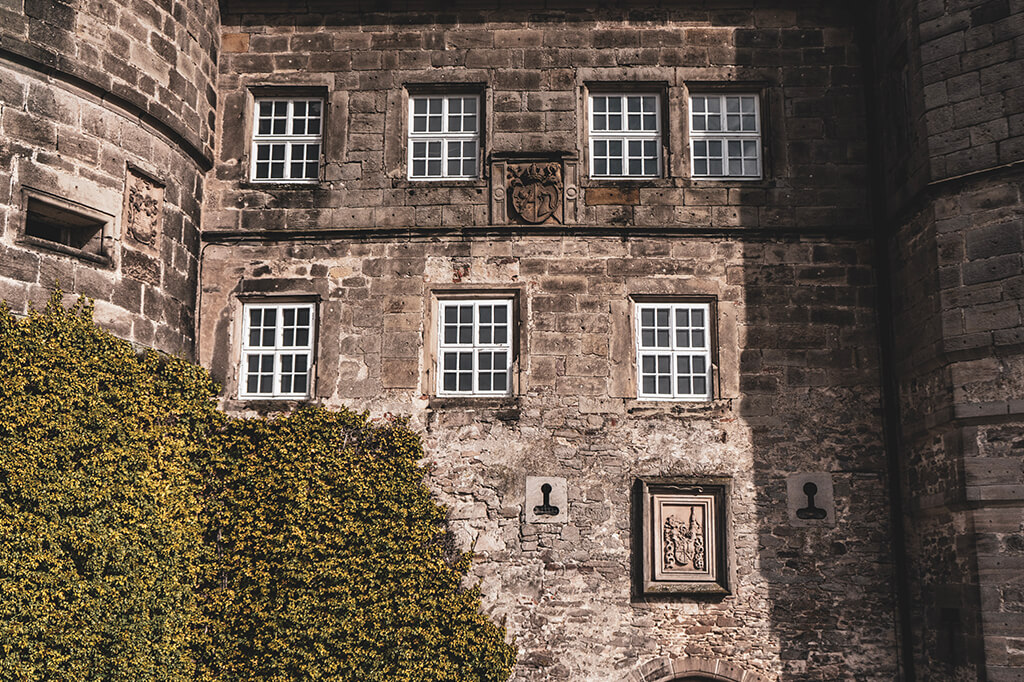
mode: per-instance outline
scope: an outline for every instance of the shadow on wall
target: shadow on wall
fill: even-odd
[[[805,238],[745,245],[746,311],[740,385],[742,418],[751,431],[757,528],[757,566],[739,566],[738,597],[750,587],[741,572],[749,571],[766,585],[771,638],[781,660],[778,680],[889,680],[898,679],[888,501],[880,416],[879,374],[870,242],[866,239],[833,238],[826,240]]]

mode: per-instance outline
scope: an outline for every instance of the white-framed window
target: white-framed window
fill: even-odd
[[[318,181],[322,143],[323,115],[323,100],[316,98],[289,98],[268,97],[256,99],[255,103],[250,177],[252,181],[267,182],[313,183]]]
[[[243,326],[239,397],[250,399],[291,399],[308,397],[311,392],[313,351],[315,338],[315,312],[313,303],[261,303],[243,303]]]
[[[635,306],[638,385],[638,398],[650,400],[682,400],[699,401],[710,400],[712,395],[712,368],[710,322],[711,306],[706,303],[657,303],[637,302]]]
[[[589,136],[590,176],[596,178],[641,178],[661,176],[662,134],[660,94],[655,93],[617,94],[596,93],[589,96]]]
[[[714,179],[760,179],[762,175],[760,97],[755,94],[694,94],[690,96],[690,130],[691,176],[695,178]]]
[[[489,299],[469,300],[460,299],[438,301],[439,316],[437,364],[437,395],[442,396],[503,396],[511,394],[513,321],[512,316],[512,299]]]
[[[475,179],[479,174],[480,138],[480,99],[478,95],[439,95],[415,95],[410,97],[409,116],[408,161],[408,178],[420,180]]]

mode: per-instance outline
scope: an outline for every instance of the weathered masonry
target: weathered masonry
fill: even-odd
[[[96,298],[98,319],[126,339],[196,358],[223,384],[223,406],[239,414],[275,412],[307,402],[408,415],[424,436],[433,490],[448,505],[457,539],[476,554],[474,569],[492,617],[505,620],[520,649],[515,681],[1024,680],[1024,458],[1022,454],[1022,94],[1020,74],[1024,9],[1017,0],[879,2],[855,8],[833,2],[647,3],[321,3],[49,2],[18,0],[0,13],[0,295],[19,311],[41,301],[52,284]]]

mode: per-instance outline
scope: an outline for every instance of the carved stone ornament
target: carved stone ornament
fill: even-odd
[[[528,224],[541,224],[553,217],[557,220],[562,201],[563,185],[561,163],[556,162],[538,163],[509,164],[507,169],[508,193],[511,207],[517,217]]]
[[[151,180],[129,169],[126,180],[126,193],[124,219],[125,232],[136,245],[156,249],[160,230],[164,188]]]
[[[655,497],[655,512],[661,537],[656,540],[656,555],[658,562],[655,572],[655,578],[670,578],[682,580],[715,579],[715,570],[708,560],[709,552],[714,553],[716,544],[714,536],[709,532],[713,528],[714,498],[704,496],[675,495]]]
[[[697,593],[724,594],[728,592],[726,561],[725,494],[728,484],[723,482],[680,482],[661,479],[642,482],[643,534],[643,587],[645,593]]]

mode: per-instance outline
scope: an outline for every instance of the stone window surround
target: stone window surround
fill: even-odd
[[[232,374],[234,386],[224,386],[223,394],[241,405],[256,404],[307,402],[317,395],[318,364],[321,336],[320,324],[322,313],[322,302],[319,295],[304,293],[280,294],[254,293],[240,293],[232,298],[232,339],[230,351]],[[264,397],[247,395],[244,390],[245,369],[242,365],[244,349],[245,310],[250,305],[287,305],[298,304],[310,305],[312,309],[310,355],[307,392],[305,396],[268,396]]]
[[[714,300],[662,301],[644,300],[634,300],[635,330],[634,344],[637,354],[637,399],[645,401],[663,401],[708,402],[714,396],[712,373],[717,364],[714,360],[716,341],[714,318]],[[671,385],[667,396],[656,389],[653,393],[643,393],[643,361],[646,356],[665,356],[670,356],[669,380]],[[642,320],[644,310],[649,308],[668,309],[668,322],[669,346],[643,346],[641,338],[646,328]],[[704,343],[699,347],[676,347],[675,338],[679,331],[677,327],[678,315],[684,308],[689,316],[699,312],[704,324],[696,330],[703,336]],[[692,392],[679,394],[677,383],[682,376],[689,377],[696,383],[699,377],[696,371],[681,371],[677,364],[682,356],[688,358],[687,367],[699,359],[705,364],[704,379],[707,390],[699,394]],[[688,325],[683,329],[692,329]],[[655,310],[655,315],[661,310]]]
[[[451,180],[475,180],[480,177],[482,166],[482,146],[480,142],[482,111],[480,95],[475,93],[410,93],[410,98],[407,146],[407,167],[409,180],[432,182]],[[441,130],[433,131],[428,130],[416,131],[416,103],[426,101],[428,109],[431,101],[441,101]],[[456,115],[461,119],[464,127],[466,116],[472,116],[475,120],[474,129],[453,131],[448,129],[451,116],[452,102],[459,102],[459,111]],[[462,152],[458,156],[460,173],[450,173],[450,149],[452,144],[462,145]],[[431,144],[439,144],[441,156],[437,159],[439,174],[430,174],[429,170],[431,158],[428,151]],[[469,159],[473,159],[474,172],[470,174],[461,172]],[[471,156],[464,155],[465,146],[471,142],[476,152]],[[424,145],[425,153],[422,159],[415,153],[416,145]],[[424,163],[423,174],[415,174],[417,162]],[[466,109],[471,102],[475,111],[467,113]],[[428,121],[434,115],[427,110]]]
[[[665,162],[664,146],[665,142],[664,127],[663,94],[661,90],[612,92],[599,89],[590,89],[587,96],[587,114],[585,124],[588,130],[587,141],[588,173],[594,180],[640,180],[664,177]],[[641,122],[641,128],[631,128],[628,122],[630,116],[629,99],[640,99],[641,103],[652,96],[654,100],[655,126],[648,130]],[[656,142],[655,162],[656,168],[654,173],[643,172],[646,156],[643,152],[636,158],[641,166],[641,173],[631,173],[629,169],[630,163],[634,158],[629,152],[630,142],[644,145],[649,142]],[[603,128],[598,131],[593,121],[598,114],[595,99],[605,99],[603,115],[607,118],[618,114],[621,126],[617,129]],[[606,159],[609,166],[613,159],[620,158],[622,164],[621,173],[615,174],[608,172],[601,174],[595,173],[595,165],[600,157]],[[609,147],[604,156],[598,157],[595,150],[599,143],[606,143]],[[612,143],[620,144],[620,155],[612,155],[609,148]],[[614,113],[610,105],[618,99],[621,108]],[[647,112],[642,110],[638,114],[644,119]]]
[[[740,70],[733,79],[733,70],[719,70],[710,78],[677,78],[673,69],[582,67],[577,72],[576,87],[580,94],[577,100],[577,146],[581,153],[582,168],[590,170],[589,140],[589,96],[591,92],[614,93],[657,92],[661,93],[662,137],[662,173],[656,177],[592,177],[588,171],[582,174],[580,185],[585,188],[621,183],[641,187],[705,186],[726,187],[735,186],[749,188],[775,186],[772,178],[773,152],[781,153],[778,142],[771,137],[773,111],[782,107],[778,84],[747,70]],[[761,135],[759,151],[761,155],[761,175],[757,177],[737,177],[705,178],[691,176],[689,125],[689,97],[694,92],[698,94],[757,94]],[[629,80],[632,73],[648,78],[644,80]],[[650,79],[662,74],[667,74],[664,80]]]
[[[523,325],[527,312],[525,308],[527,300],[523,287],[488,287],[477,284],[462,286],[432,288],[426,293],[424,331],[422,350],[424,358],[421,368],[420,388],[423,395],[430,396],[432,401],[453,401],[459,404],[479,402],[485,404],[504,403],[514,399],[525,391],[526,385],[521,359],[527,356],[527,345]],[[511,300],[511,325],[510,391],[503,395],[439,395],[438,387],[439,337],[441,301],[480,300]]]
[[[105,268],[114,268],[117,263],[118,232],[123,206],[123,195],[79,177],[58,174],[56,186],[51,187],[52,191],[42,190],[28,184],[22,184],[20,214],[16,219],[18,227],[17,242],[31,247],[91,262]],[[99,253],[93,253],[26,234],[26,225],[30,199],[103,223],[101,230],[102,245]]]
[[[262,190],[279,189],[310,191],[320,186],[324,179],[324,169],[338,149],[342,147],[343,139],[334,140],[332,105],[334,99],[328,86],[314,83],[307,84],[299,83],[283,85],[260,82],[243,85],[246,95],[241,124],[244,128],[242,149],[236,150],[240,157],[239,172],[239,184],[244,187],[258,188]],[[256,115],[256,101],[265,98],[318,99],[322,100],[319,173],[316,181],[282,179],[254,180],[254,138]],[[333,113],[343,117],[343,113]]]
[[[692,182],[702,184],[707,183],[719,186],[735,183],[742,186],[756,185],[768,181],[771,176],[771,100],[769,96],[771,86],[768,82],[743,80],[729,81],[705,81],[696,80],[685,82],[683,95],[680,104],[683,110],[678,118],[684,133],[685,145],[682,167],[686,170],[684,176]],[[758,129],[759,176],[696,176],[692,175],[693,161],[693,146],[694,138],[690,129],[691,123],[690,101],[694,95],[754,95],[756,99],[756,106]]]
[[[322,164],[324,107],[324,99],[317,97],[288,96],[284,97],[256,97],[254,104],[254,117],[250,156],[250,182],[257,183],[271,182],[316,184],[320,181]],[[263,117],[262,110],[266,104],[271,106],[270,122],[281,120],[276,111],[280,104],[284,105],[285,132],[279,133],[259,133],[258,124]],[[317,151],[314,163],[316,172],[312,177],[306,174],[312,158],[304,154],[314,144]],[[280,159],[273,159],[273,149],[282,146],[287,153]],[[296,121],[306,121],[303,125],[307,129],[302,133],[296,133],[293,127]],[[282,166],[282,177],[273,177],[273,166],[276,162]],[[297,161],[293,155],[295,149],[303,149],[303,158]],[[259,175],[261,163],[268,165],[266,178]],[[266,159],[260,159],[260,148],[267,148],[268,155]],[[305,113],[300,117],[294,112],[301,103]],[[301,174],[293,175],[295,163],[301,164]],[[316,133],[308,132],[313,120],[316,124]],[[319,111],[312,113],[314,106],[318,106]]]
[[[587,184],[594,185],[623,182],[632,184],[639,183],[665,181],[671,179],[671,152],[669,131],[672,125],[670,108],[669,85],[667,81],[636,81],[607,79],[609,80],[584,80],[581,85],[581,99],[578,117],[579,148]],[[659,171],[657,175],[649,176],[594,176],[592,172],[590,116],[593,95],[645,95],[658,96],[659,122],[658,138],[660,142],[659,155]]]
[[[724,382],[721,370],[720,308],[718,294],[691,292],[676,294],[632,294],[612,308],[613,319],[612,334],[613,357],[629,359],[613,368],[613,385],[618,388],[612,392],[612,397],[626,398],[645,408],[653,407],[659,404],[688,404],[692,405],[711,404],[727,397],[734,392],[724,387],[734,382]],[[707,332],[710,351],[710,376],[709,397],[703,400],[670,398],[639,397],[638,342],[637,336],[638,322],[636,318],[638,303],[703,304],[708,306]],[[726,348],[730,367],[739,362],[732,363],[737,351],[731,352]],[[735,337],[735,330],[730,327],[728,337]]]
[[[488,158],[492,145],[490,120],[494,109],[492,90],[488,83],[476,81],[447,81],[443,82],[415,81],[402,83],[394,93],[398,101],[389,92],[388,105],[388,118],[394,111],[396,120],[400,121],[400,134],[385,133],[385,172],[392,177],[391,185],[398,188],[451,187],[486,187],[488,180]],[[477,120],[477,144],[478,164],[476,178],[411,178],[409,164],[411,156],[410,149],[411,103],[414,96],[475,95],[478,103]]]

